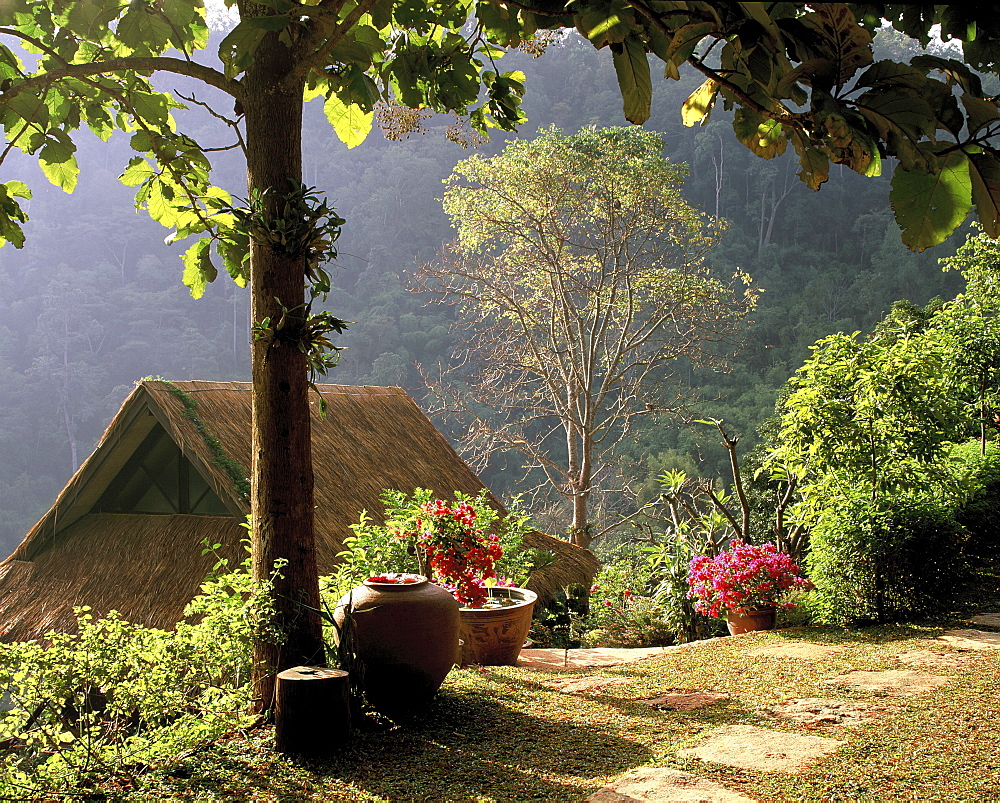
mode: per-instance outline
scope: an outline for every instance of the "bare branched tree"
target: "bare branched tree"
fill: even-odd
[[[588,547],[594,536],[588,516],[593,495],[609,472],[615,447],[630,433],[637,417],[675,411],[685,402],[680,383],[669,381],[679,367],[718,364],[754,297],[742,273],[727,281],[711,275],[704,262],[719,227],[682,200],[679,192],[686,168],[663,159],[660,136],[634,128],[587,129],[568,137],[553,129],[530,142],[513,142],[499,156],[461,161],[448,181],[444,205],[459,235],[435,263],[420,266],[415,287],[435,293],[438,301],[456,305],[461,341],[455,365],[431,382],[443,409],[464,415],[468,427],[462,446],[479,465],[498,451],[514,451],[526,458],[526,468],[542,471],[544,483],[572,504],[572,541]]]

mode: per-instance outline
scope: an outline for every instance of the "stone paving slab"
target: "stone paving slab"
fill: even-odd
[[[930,691],[949,682],[950,678],[946,676],[929,674],[913,670],[888,670],[879,672],[863,671],[853,671],[843,675],[822,681],[824,683],[848,688],[859,691],[890,693],[913,695]]]
[[[1000,633],[971,629],[946,630],[937,640],[956,648],[972,650],[995,650],[1000,649]]]
[[[701,743],[694,747],[681,750],[677,755],[694,758],[744,769],[795,774],[804,770],[813,762],[833,752],[845,743],[841,741],[823,737],[787,733],[746,725],[732,725],[718,728],[710,732]]]
[[[522,649],[516,666],[552,671],[569,670],[583,668],[612,667],[636,662],[664,654],[666,648],[608,648],[574,649],[568,651],[554,648],[532,649]]]
[[[847,648],[843,646],[816,644],[812,642],[785,642],[765,645],[750,651],[748,656],[755,656],[785,658],[804,660],[818,660],[834,654],[844,652]]]
[[[643,767],[627,772],[615,782],[586,798],[585,803],[757,803],[752,798],[733,792],[714,782],[677,770],[666,768]]]
[[[974,651],[958,649],[953,651],[944,652],[928,649],[919,649],[905,652],[896,656],[897,660],[906,665],[937,669],[953,670],[962,669],[982,659],[982,651]]]
[[[856,727],[876,714],[889,712],[890,708],[856,700],[822,698],[804,698],[788,700],[770,709],[768,713],[778,718],[809,726],[833,726]]]
[[[983,613],[970,619],[972,623],[989,627],[1000,628],[1000,612],[989,612],[987,613]]]

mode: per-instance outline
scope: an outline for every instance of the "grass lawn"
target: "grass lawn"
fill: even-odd
[[[837,690],[821,681],[854,670],[912,669],[894,659],[902,651],[931,648],[947,653],[950,648],[932,640],[942,632],[942,626],[902,625],[850,631],[820,628],[753,634],[721,640],[622,667],[574,672],[624,679],[628,682],[585,695],[552,691],[543,684],[551,674],[519,668],[453,670],[426,720],[405,729],[373,719],[357,731],[354,742],[342,755],[325,763],[295,764],[274,753],[268,727],[212,743],[162,771],[103,787],[110,797],[173,800],[276,800],[579,801],[625,771],[646,765],[670,767],[693,773],[761,801],[808,800],[994,800],[1000,797],[1000,766],[996,730],[1000,704],[1000,650],[980,653],[965,669],[920,669],[952,677],[949,684],[916,696]],[[845,745],[800,775],[748,771],[676,756],[678,750],[695,744],[711,729],[733,723],[840,739]],[[858,727],[803,726],[772,718],[765,711],[782,700],[809,697],[835,697],[875,702],[890,709]],[[696,711],[659,711],[638,701],[663,692],[686,689],[725,692],[730,698]],[[845,646],[845,651],[811,660],[749,656],[760,645],[798,641]]]

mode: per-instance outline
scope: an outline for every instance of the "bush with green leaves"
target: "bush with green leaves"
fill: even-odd
[[[913,492],[881,495],[874,504],[866,492],[840,498],[821,515],[811,533],[811,549],[807,559],[808,573],[816,588],[812,600],[818,620],[839,625],[914,619],[951,610],[962,596],[971,573],[966,551],[968,532],[956,521],[952,507],[940,499]]]
[[[683,616],[678,617],[678,607],[684,605],[683,597],[665,591],[662,582],[657,586],[654,581],[662,575],[651,570],[651,565],[641,553],[627,550],[618,554],[616,560],[606,563],[596,578],[590,594],[589,614],[580,625],[584,645],[594,647],[637,647],[664,646],[687,640]]]
[[[47,644],[28,642],[0,644],[0,685],[6,692],[9,708],[0,713],[0,741],[5,747],[0,763],[0,794],[11,800],[80,794],[97,778],[120,777],[125,784],[140,769],[165,762],[200,742],[250,723],[250,644],[266,617],[269,595],[251,579],[246,562],[239,569],[211,575],[172,632],[126,622],[116,612],[96,620],[87,608],[78,609],[77,633],[48,633]]]
[[[955,512],[955,518],[968,532],[969,536],[966,547],[972,570],[977,573],[995,577],[1000,570],[1000,529],[996,526],[1000,518],[1000,449],[993,443],[989,443],[984,450],[977,440],[957,445],[951,451],[950,464],[956,476],[956,483],[964,492]]]

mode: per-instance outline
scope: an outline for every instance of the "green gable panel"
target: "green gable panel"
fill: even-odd
[[[176,444],[158,424],[150,432],[96,504],[92,512],[113,513],[229,515],[228,509],[184,456]]]

